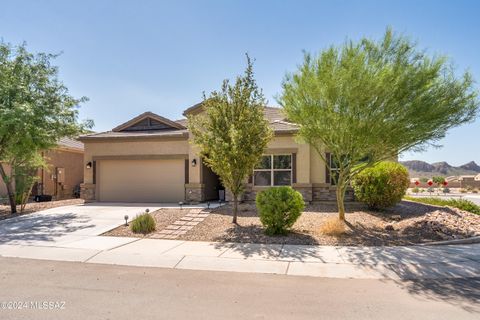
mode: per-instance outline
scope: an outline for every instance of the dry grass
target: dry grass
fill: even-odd
[[[320,228],[320,231],[324,234],[328,236],[340,237],[346,233],[346,226],[345,222],[341,220],[337,217],[330,217],[326,219],[325,220],[325,221]]]

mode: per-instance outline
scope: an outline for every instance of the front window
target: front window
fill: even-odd
[[[253,182],[255,186],[276,186],[291,185],[292,179],[292,155],[291,154],[287,155],[264,155],[261,160],[259,164],[255,167],[253,175]]]
[[[339,167],[337,162],[331,153],[330,155],[329,153],[329,157],[330,175],[330,181],[331,185],[336,185],[339,175]]]

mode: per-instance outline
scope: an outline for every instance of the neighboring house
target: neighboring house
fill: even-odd
[[[204,165],[194,147],[189,141],[189,135],[185,119],[173,121],[150,112],[146,112],[107,132],[90,134],[78,138],[85,144],[84,173],[84,183],[81,188],[82,199],[93,201],[156,202],[187,202],[191,203],[216,200],[219,196],[218,190],[222,188],[217,175]],[[294,136],[298,129],[296,125],[288,122],[282,114],[281,109],[268,107],[263,111],[275,134],[266,151],[260,166],[254,170],[246,185],[244,200],[254,200],[257,191],[275,185],[289,185],[301,192],[306,201],[335,200],[335,187],[330,184],[330,173],[315,150],[307,144],[297,142]],[[184,111],[183,115],[197,114],[203,111],[200,103]],[[347,198],[351,199],[353,195],[349,192]]]
[[[38,171],[38,181],[32,191],[32,195],[50,195],[57,199],[73,198],[74,188],[79,187],[83,180],[83,157],[84,150],[83,143],[73,139],[67,138],[62,138],[58,143],[57,147],[51,150],[41,153],[45,159],[47,164],[47,168]],[[0,178],[0,198],[6,197],[7,193],[5,183]]]
[[[469,187],[474,188],[480,188],[480,175],[464,175],[459,177],[461,188],[465,188]]]

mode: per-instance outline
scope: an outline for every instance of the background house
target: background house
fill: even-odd
[[[62,138],[58,143],[57,147],[48,151],[42,152],[42,156],[46,159],[47,168],[38,170],[38,181],[35,185],[32,191],[32,195],[50,195],[57,199],[73,198],[74,194],[74,190],[79,187],[83,180],[83,159],[84,147],[82,142],[69,138]],[[5,183],[0,178],[0,198],[6,198],[7,194]]]

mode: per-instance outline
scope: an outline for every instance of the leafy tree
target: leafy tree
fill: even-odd
[[[434,176],[432,179],[432,181],[438,185],[438,186],[442,185],[445,181],[445,177],[439,176]]]
[[[37,173],[39,168],[47,166],[40,152],[32,152],[31,150],[27,150],[24,154],[19,155],[10,163],[12,166],[12,173],[11,178],[14,178],[15,182],[16,205],[20,205],[20,212],[23,212],[34,185],[39,179],[39,177]]]
[[[244,185],[247,179],[260,159],[272,135],[268,122],[264,117],[263,111],[266,106],[266,101],[254,78],[252,63],[247,54],[247,65],[244,75],[236,78],[235,84],[231,84],[225,79],[220,91],[213,91],[208,97],[204,95],[202,104],[205,111],[195,116],[188,116],[188,125],[193,137],[192,141],[199,149],[204,162],[218,175],[223,185],[231,191],[234,203],[233,212],[233,223],[237,223],[238,200],[240,195],[244,192]]]
[[[330,164],[324,153],[330,151],[339,174],[333,176],[337,187],[336,194],[340,220],[345,220],[344,197],[345,191],[356,174],[382,160],[395,159],[399,153],[409,150],[420,150],[444,137],[447,130],[475,119],[479,106],[471,75],[465,72],[461,78],[456,77],[453,69],[446,58],[437,56],[430,57],[423,51],[418,50],[414,42],[387,29],[382,41],[373,41],[365,38],[357,42],[348,41],[340,47],[330,47],[316,56],[305,54],[303,63],[296,72],[287,76],[283,83],[283,91],[278,100],[285,109],[289,120],[300,125],[299,136],[311,145],[330,168]]]
[[[16,212],[15,192],[13,185],[15,170],[9,176],[4,165],[8,164],[14,169],[14,165],[22,159],[34,159],[33,154],[53,147],[61,137],[78,135],[85,128],[91,127],[93,124],[90,120],[80,124],[77,122],[78,114],[77,106],[88,99],[84,98],[77,99],[71,96],[65,86],[58,78],[58,68],[50,64],[56,55],[42,53],[34,54],[28,52],[25,44],[16,47],[5,43],[0,43],[0,176],[6,184],[12,213]]]

